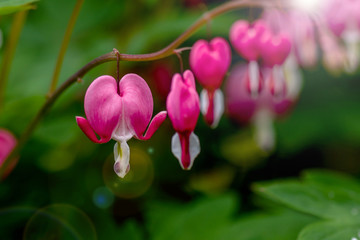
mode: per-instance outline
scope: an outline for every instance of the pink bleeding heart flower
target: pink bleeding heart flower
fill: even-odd
[[[196,91],[194,77],[191,71],[187,69],[182,76],[179,74],[174,74],[172,81],[171,89],[166,102],[168,114],[174,128],[177,133],[172,137],[172,152],[178,160],[183,169],[187,170],[191,169],[195,158],[200,152],[200,145],[198,137],[193,132],[197,122],[200,111],[200,102],[199,97]]]
[[[92,82],[85,95],[84,106],[85,112],[87,119],[80,117],[76,117],[77,124],[90,140],[96,143],[103,143],[108,142],[111,138],[118,142],[114,146],[115,163],[114,169],[118,176],[123,177],[127,174],[130,169],[129,158],[130,160],[130,150],[127,141],[133,137],[142,140],[146,140],[150,138],[166,118],[167,112],[163,111],[157,114],[150,123],[153,111],[153,99],[150,89],[144,79],[135,74],[127,74],[121,79],[119,83],[112,77],[106,75],[99,77]],[[96,133],[101,138],[97,139]]]
[[[248,68],[245,64],[241,64],[234,67],[231,71],[225,86],[227,112],[230,116],[233,119],[241,124],[250,122],[250,121],[255,113],[257,106],[257,99],[251,97],[248,91]]]
[[[350,73],[354,72],[358,68],[360,60],[359,50],[360,36],[360,0],[333,0],[328,3],[324,9],[324,18],[328,26],[336,36],[340,37],[345,47],[346,59],[344,66],[346,71]]]
[[[261,55],[260,42],[263,34],[268,30],[266,24],[261,20],[256,21],[252,25],[248,22],[244,20],[240,20],[235,22],[232,26],[230,30],[230,41],[233,46],[239,54],[249,61],[254,61],[258,59]]]
[[[282,11],[272,8],[265,10],[262,15],[262,19],[266,22],[273,33],[287,32],[291,38],[292,43],[293,47],[293,51],[299,64],[305,67],[310,67],[315,65],[317,60],[317,52],[316,37],[314,22],[312,18],[306,13],[300,10],[294,9],[287,11]]]
[[[8,131],[4,129],[0,129],[0,168],[2,168],[4,163],[4,162],[16,145],[17,141],[13,134]],[[10,160],[11,161],[4,170],[4,174],[3,174],[2,178],[5,178],[12,170],[15,166],[19,158],[15,158]]]
[[[204,88],[200,95],[201,103],[201,112],[204,114],[206,122],[213,127],[216,127],[224,110],[224,104],[223,95],[220,89],[219,89],[231,62],[231,51],[229,45],[225,39],[218,37],[211,40],[209,44],[206,40],[199,40],[194,44],[190,53],[190,64],[191,68],[199,82]]]
[[[285,87],[285,79],[283,76],[283,71],[282,66],[285,61],[289,55],[292,47],[290,38],[289,38],[288,34],[282,33],[275,35],[269,32],[267,32],[262,39],[261,51],[262,57],[266,66],[271,67],[273,72],[271,77],[272,85],[272,89],[271,91],[273,95],[280,95],[286,91]]]
[[[248,89],[251,94],[253,98],[257,98],[262,89],[262,78],[260,74],[259,66],[257,61],[261,54],[261,40],[264,34],[269,31],[267,26],[264,21],[260,20],[256,21],[252,25],[248,22],[244,20],[239,20],[233,24],[230,30],[230,41],[238,53],[242,56],[249,61],[248,70]]]
[[[227,81],[225,89],[226,93],[226,100],[227,112],[232,119],[242,124],[247,123],[252,123],[255,128],[255,137],[258,144],[264,151],[269,151],[274,147],[275,141],[275,136],[272,122],[275,117],[282,115],[289,111],[294,104],[298,96],[301,86],[301,76],[295,73],[289,75],[291,78],[284,81],[287,91],[281,97],[275,96],[271,93],[274,87],[271,79],[274,73],[272,68],[262,69],[264,79],[264,88],[258,98],[252,98],[248,93],[247,89],[248,67],[244,64],[240,64],[233,68]],[[295,69],[290,69],[289,72],[294,72]]]
[[[282,65],[288,56],[291,50],[292,45],[291,42],[290,37],[285,33],[280,33],[276,35],[275,35],[270,32],[266,32],[268,33],[264,34],[261,40],[261,55],[266,65],[271,67],[275,65]]]
[[[323,28],[319,28],[319,40],[320,44],[319,44],[323,53],[323,63],[327,70],[331,72],[336,73],[340,72],[345,67],[346,57],[346,52],[344,48],[339,42],[337,38],[329,31]]]

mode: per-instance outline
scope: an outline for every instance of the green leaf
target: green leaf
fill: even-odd
[[[303,177],[304,175],[304,180],[308,182],[318,183],[339,188],[345,189],[350,191],[359,192],[360,192],[360,183],[354,179],[346,175],[327,170],[313,169],[312,170],[308,170],[304,172]]]
[[[19,11],[26,10],[32,8],[31,3],[33,3],[38,1],[40,0],[4,0],[0,1],[0,15],[10,14],[11,13]]]
[[[164,239],[180,240],[181,239],[193,240],[202,239],[214,239],[214,236],[218,236],[218,234],[229,222],[231,214],[234,212],[237,205],[238,199],[233,195],[226,195],[216,198],[209,198],[186,205],[171,205],[163,203],[150,206],[147,214],[148,220],[148,227],[151,235],[151,239],[159,240]]]
[[[302,182],[294,180],[287,180],[287,181],[258,184],[255,189],[258,193],[266,197],[279,202],[293,209],[325,219],[341,219],[348,222],[360,222],[360,194],[354,192],[328,185],[306,182]]]
[[[224,239],[222,240],[230,239],[253,240],[277,240],[296,239],[299,233],[304,226],[314,221],[314,218],[306,215],[291,211],[283,211],[273,214],[263,214],[257,213],[253,214],[243,217],[232,224],[223,231],[218,239]]]
[[[355,224],[348,224],[340,222],[319,222],[310,225],[303,229],[299,235],[298,240],[358,240],[360,237],[360,224],[353,225]]]

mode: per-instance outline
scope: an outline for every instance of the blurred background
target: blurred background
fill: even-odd
[[[81,82],[74,85],[63,94],[38,127],[21,152],[20,160],[13,172],[0,184],[0,225],[1,239],[237,239],[295,239],[300,229],[314,219],[310,216],[281,209],[253,193],[252,188],[254,182],[298,176],[304,169],[315,168],[331,169],[359,176],[360,170],[360,80],[359,70],[352,74],[327,72],[320,62],[313,67],[302,71],[304,83],[298,102],[289,113],[274,122],[277,143],[273,151],[265,152],[258,147],[253,136],[254,128],[250,125],[240,125],[225,115],[216,129],[209,129],[201,115],[195,132],[200,137],[201,151],[191,171],[183,171],[171,151],[170,143],[174,131],[168,118],[149,141],[130,140],[131,158],[131,170],[125,179],[119,179],[113,171],[113,142],[100,145],[92,143],[77,126],[74,116],[84,116],[83,100],[86,89],[93,79],[104,74],[115,75],[116,63],[112,62],[103,64],[90,71]],[[130,1],[108,0],[103,1],[85,0],[79,16],[65,58],[60,76],[62,82],[91,60],[116,48],[122,53],[146,53],[156,51],[166,46],[184,31],[207,10],[219,5],[224,1],[186,0],[180,1],[138,0]],[[29,11],[14,57],[6,90],[4,107],[0,110],[0,127],[11,130],[18,138],[45,100],[62,39],[75,2],[71,0],[41,0],[36,5],[36,9]],[[120,75],[132,72],[141,75],[149,84],[154,98],[154,114],[165,109],[165,101],[173,74],[180,71],[178,58],[174,55],[165,59],[151,62],[120,62]],[[233,22],[241,18],[250,19],[258,13],[259,9],[235,11],[222,15],[211,21],[211,36],[221,36],[228,39],[229,30]],[[5,44],[11,28],[13,14],[1,16],[0,25]],[[181,45],[187,48],[200,38],[207,38],[209,33],[204,27]],[[188,51],[182,53],[185,69],[188,68]],[[233,50],[233,65],[243,60]],[[278,234],[269,234],[275,227],[279,228]],[[4,45],[0,50],[1,57],[4,53]],[[286,229],[280,227],[288,224]]]

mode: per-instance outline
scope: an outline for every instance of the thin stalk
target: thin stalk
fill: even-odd
[[[51,83],[49,93],[48,91],[48,96],[49,96],[55,91],[58,81],[62,65],[66,51],[68,47],[73,30],[84,0],[77,0],[77,1],[71,16],[62,42],[60,50],[55,67]]]
[[[9,160],[15,157],[28,139],[40,121],[61,94],[74,83],[92,69],[97,66],[105,62],[121,60],[124,61],[152,61],[164,58],[174,54],[174,50],[179,46],[201,27],[206,24],[209,18],[212,19],[222,14],[230,11],[247,7],[265,7],[274,6],[273,1],[265,0],[238,0],[225,3],[204,14],[180,36],[167,46],[159,51],[147,54],[117,54],[113,51],[98,57],[87,64],[69,78],[50,95],[31,123],[29,125],[20,138],[17,145],[5,161],[0,169],[0,178],[2,175],[4,170],[8,165],[10,161]]]
[[[13,59],[17,44],[27,15],[28,11],[24,10],[26,11],[22,11],[15,14],[8,41],[6,41],[5,51],[1,68],[0,73],[0,110],[2,106],[4,99],[5,91],[10,70],[12,61]]]

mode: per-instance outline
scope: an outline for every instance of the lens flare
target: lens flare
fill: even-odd
[[[323,1],[324,0],[292,0],[291,2],[291,6],[294,8],[301,10],[308,13],[316,13],[317,9],[318,11],[322,5]]]
[[[113,204],[114,200],[114,196],[113,194],[108,188],[104,187],[100,187],[96,189],[93,194],[93,201],[96,206],[102,209],[105,209],[109,207]]]
[[[23,240],[42,239],[79,239],[96,240],[97,238],[96,232],[93,224],[87,215],[79,209],[73,206],[64,204],[54,204],[41,209],[36,212],[30,219],[26,225]]]

